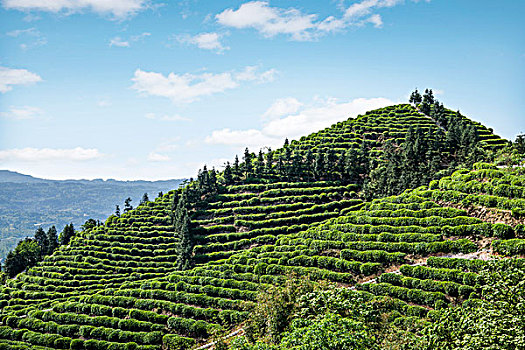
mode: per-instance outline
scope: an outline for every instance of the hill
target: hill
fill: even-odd
[[[45,182],[50,180],[40,179],[29,175],[25,175],[20,173],[7,170],[0,170],[0,183],[6,182],[15,183],[40,183]]]
[[[0,259],[4,258],[9,250],[13,248],[21,238],[33,236],[37,227],[47,228],[54,225],[59,229],[72,222],[77,228],[90,218],[104,221],[106,217],[115,211],[115,205],[123,206],[124,199],[131,197],[137,205],[145,192],[153,196],[162,191],[166,192],[179,186],[183,180],[154,181],[77,180],[46,180],[10,171],[2,170],[0,174],[0,235]]]
[[[269,333],[280,335],[285,328],[266,329],[267,325],[287,326],[294,313],[278,315],[277,321],[266,317],[256,333],[257,322],[249,312],[264,304],[266,292],[302,276],[313,283],[328,281],[339,287],[357,288],[366,300],[388,296],[390,317],[400,324],[413,316],[426,322],[429,311],[479,297],[482,284],[477,283],[476,271],[485,263],[471,263],[461,257],[522,254],[524,198],[522,168],[499,168],[474,161],[494,158],[494,152],[508,143],[482,126],[455,112],[433,107],[427,116],[424,103],[417,108],[407,104],[376,110],[292,142],[277,150],[256,154],[246,151],[242,161],[236,160],[221,172],[204,168],[195,181],[183,188],[171,191],[120,216],[111,216],[104,223],[81,232],[41,263],[6,283],[1,298],[3,325],[0,330],[0,348],[109,349],[187,349],[203,343],[212,336],[234,329],[243,330],[255,337]],[[374,192],[387,193],[392,186],[415,189],[393,196],[372,200]],[[398,174],[391,184],[380,175],[393,173]],[[432,167],[426,162],[416,162],[418,156],[435,160]],[[397,169],[393,160],[405,162],[405,169]],[[428,186],[419,187],[422,182],[432,180]],[[453,172],[462,165],[469,168]]]

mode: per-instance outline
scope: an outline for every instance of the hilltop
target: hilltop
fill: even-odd
[[[36,266],[8,281],[1,292],[2,322],[0,329],[0,348],[81,349],[189,349],[234,330],[247,336],[236,341],[274,341],[273,349],[290,348],[285,341],[298,341],[318,324],[349,326],[350,315],[335,309],[324,315],[340,301],[346,310],[356,297],[361,305],[380,304],[390,323],[404,332],[428,326],[435,311],[478,300],[486,283],[478,277],[487,262],[465,258],[491,258],[524,255],[525,175],[521,168],[499,168],[489,163],[505,152],[513,152],[508,143],[480,124],[445,108],[427,92],[422,100],[371,111],[266,152],[252,153],[247,149],[242,158],[226,164],[223,171],[203,168],[195,180],[184,187],[172,190],[121,215],[108,217],[103,223],[84,229]],[[304,310],[317,307],[302,322],[292,322],[302,294],[313,293]],[[335,290],[346,290],[329,306],[322,306],[323,281],[330,282]],[[271,295],[285,296],[290,303],[279,309],[279,299]],[[237,349],[253,349],[246,343]],[[284,330],[293,332],[282,339]]]

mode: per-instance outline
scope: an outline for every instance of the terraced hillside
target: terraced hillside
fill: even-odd
[[[466,210],[443,206],[418,194],[428,194],[429,190],[418,189],[402,195],[366,203],[327,221],[298,232],[279,235],[274,244],[263,244],[221,260],[212,261],[188,270],[168,273],[169,266],[147,282],[133,281],[130,274],[127,282],[111,284],[111,279],[98,293],[91,293],[94,289],[59,296],[69,298],[30,307],[21,307],[19,300],[12,299],[11,305],[3,308],[5,325],[0,332],[5,341],[17,339],[20,346],[32,344],[57,348],[123,348],[158,349],[169,344],[185,344],[189,347],[203,341],[216,330],[231,328],[245,319],[251,306],[257,301],[258,291],[268,286],[282,283],[289,274],[306,276],[315,281],[328,280],[347,287],[380,274],[378,283],[358,284],[360,289],[376,295],[386,295],[395,299],[393,304],[400,315],[423,317],[431,309],[457,303],[475,296],[479,288],[475,283],[475,266],[482,263],[469,262],[458,268],[458,260],[425,257],[476,252],[490,247],[484,239],[508,234],[512,227],[501,224],[493,224],[466,215]],[[19,280],[4,292],[13,295],[31,280]],[[396,270],[401,264],[401,274],[381,273]],[[424,262],[428,266],[408,266]],[[35,270],[47,268],[48,264]]]
[[[311,223],[318,222],[337,216],[346,208],[358,205],[362,202],[357,196],[356,191],[359,186],[352,184],[344,185],[338,182],[318,181],[316,182],[281,182],[265,184],[252,184],[228,186],[216,196],[206,205],[205,209],[199,210],[192,221],[198,227],[193,231],[199,235],[196,239],[198,243],[194,248],[195,260],[199,263],[226,257],[238,251],[255,245],[275,243],[278,235],[296,232],[306,229]]]
[[[7,282],[1,292],[0,348],[82,349],[186,349],[205,342],[214,334],[236,328],[249,316],[249,312],[257,302],[260,291],[283,283],[290,274],[307,277],[313,281],[326,280],[348,287],[397,269],[400,265],[426,262],[428,256],[476,252],[489,247],[493,237],[508,239],[520,228],[485,221],[468,215],[468,209],[438,200],[436,184],[397,196],[364,203],[359,194],[372,160],[381,154],[385,140],[390,139],[401,145],[408,130],[432,130],[436,136],[443,131],[436,123],[408,104],[381,109],[336,125],[259,157],[248,153],[244,162],[218,174],[214,171],[201,171],[198,179],[183,190],[172,191],[119,217],[111,216],[104,225],[84,231],[37,266]],[[398,296],[396,306],[401,314],[423,316],[428,309],[455,301],[424,292],[425,303]],[[458,289],[457,298],[466,298],[469,284],[449,287]],[[500,147],[481,142],[482,147],[489,149]]]
[[[96,226],[81,233],[72,239],[69,245],[60,247],[52,256],[46,257],[42,263],[8,282],[6,287],[2,290],[2,306],[4,312],[15,312],[21,316],[36,307],[47,307],[53,302],[81,294],[91,294],[106,288],[117,287],[127,281],[138,281],[163,276],[174,270],[173,261],[174,249],[178,240],[174,234],[170,216],[173,192],[151,202],[148,202],[118,218],[112,215],[103,226]]]

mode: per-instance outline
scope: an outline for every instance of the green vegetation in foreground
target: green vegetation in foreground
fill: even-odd
[[[316,289],[303,280],[290,279],[283,288],[270,290],[261,295],[260,301],[245,326],[246,336],[235,338],[230,347],[235,350],[257,350],[303,349],[313,350],[336,349],[352,350],[363,349],[423,349],[427,350],[448,349],[524,349],[525,327],[525,310],[521,306],[525,298],[525,266],[523,260],[512,259],[480,264],[476,270],[475,283],[479,292],[463,303],[450,307],[429,311],[426,318],[402,315],[397,311],[395,299],[332,286]],[[461,263],[468,264],[473,261],[459,259]]]
[[[376,110],[290,143],[277,150],[254,154],[248,151],[221,172],[204,168],[189,185],[110,217],[103,224],[86,227],[40,263],[6,282],[0,293],[1,314],[0,349],[191,349],[242,327],[247,336],[228,344],[222,340],[219,345],[261,349],[297,348],[310,349],[307,344],[319,342],[319,349],[407,348],[428,342],[442,345],[446,340],[426,336],[439,333],[430,327],[441,324],[438,317],[458,318],[446,310],[465,310],[465,320],[471,317],[464,305],[478,306],[492,294],[485,290],[494,284],[484,277],[490,265],[482,261],[457,258],[465,255],[495,257],[497,247],[517,245],[523,237],[523,219],[518,212],[499,208],[523,199],[521,167],[500,169],[480,162],[471,170],[455,170],[479,160],[522,161],[518,142],[511,146],[484,127],[439,106],[428,90],[416,108],[410,105],[398,105]],[[502,223],[482,215],[472,215],[475,202],[464,202],[468,186],[449,198],[442,198],[448,179],[479,171],[503,171],[504,182],[480,180],[509,190],[499,191],[489,210],[505,210]],[[423,140],[437,147],[441,163],[430,170],[417,163],[412,152],[420,151]],[[397,195],[367,201],[372,187],[382,196],[391,184],[371,175],[385,172],[395,172]],[[414,162],[401,173],[388,162],[393,158]],[[419,187],[422,181],[433,180],[430,186]],[[509,314],[519,320],[520,313]],[[514,255],[515,249],[504,254]]]

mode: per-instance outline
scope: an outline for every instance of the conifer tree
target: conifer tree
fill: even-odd
[[[311,180],[312,174],[313,165],[314,159],[311,149],[308,149],[305,156],[304,166],[304,170],[306,175],[307,180]]]
[[[273,173],[273,165],[274,155],[270,148],[267,153],[266,156],[266,165],[265,163],[266,173],[272,175]]]
[[[314,176],[315,180],[320,180],[322,179],[325,172],[325,168],[324,155],[323,153],[316,153],[314,163]]]
[[[232,174],[232,169],[229,162],[227,162],[223,173],[223,177],[224,179],[225,185],[229,185],[233,183]]]
[[[244,152],[244,155],[243,160],[245,177],[248,178],[252,175],[253,170],[252,163],[252,155],[247,147]]]
[[[71,239],[75,234],[75,232],[74,227],[72,223],[68,224],[66,224],[63,230],[60,234],[59,237],[59,241],[61,245],[68,245]]]
[[[356,170],[358,169],[358,165],[357,152],[355,148],[350,148],[345,152],[344,159],[344,178],[348,180],[349,181],[357,181],[358,179],[358,174],[359,174]]]
[[[46,255],[51,255],[59,245],[58,238],[58,234],[55,226],[51,226],[48,230],[47,235],[47,241],[48,243],[46,251],[45,250]]]
[[[39,227],[36,231],[34,237],[35,241],[38,245],[40,247],[40,251],[42,255],[45,255],[47,251],[48,243],[48,237],[46,233],[42,227]]]
[[[115,211],[115,215],[118,217],[120,217],[121,214],[119,205],[116,205]]]
[[[240,166],[239,161],[238,155],[236,155],[235,158],[233,168],[233,174],[237,177],[239,177],[241,174]]]
[[[149,202],[149,198],[147,193],[144,193],[141,200],[140,204],[145,204],[143,203]]]
[[[125,213],[126,213],[132,210],[133,208],[131,204],[132,200],[129,196],[125,201],[124,212]]]
[[[264,175],[265,164],[264,163],[264,155],[262,149],[260,149],[258,154],[256,162],[255,171],[256,176],[261,177]]]
[[[40,245],[35,240],[30,238],[26,238],[18,243],[16,247],[13,251],[9,252],[5,260],[4,265],[5,272],[10,276],[8,277],[14,277],[28,268],[35,266],[37,262],[41,259],[42,254]]]
[[[422,97],[417,88],[412,92],[409,99],[409,102],[412,103],[417,106],[422,101]]]
[[[182,214],[181,221],[179,227],[178,235],[180,239],[177,248],[176,255],[177,253],[176,264],[177,268],[181,270],[185,270],[191,267],[191,261],[193,246],[193,241],[190,230],[190,221],[186,208]]]

